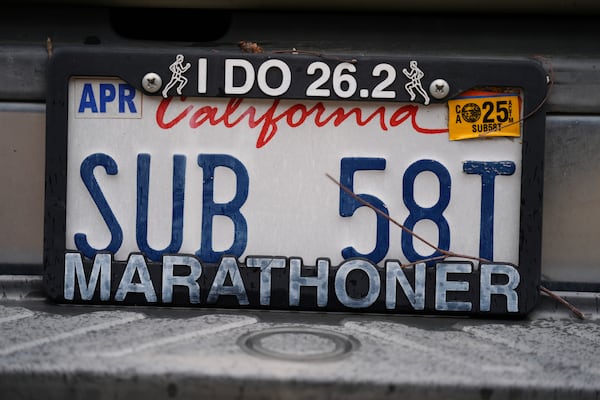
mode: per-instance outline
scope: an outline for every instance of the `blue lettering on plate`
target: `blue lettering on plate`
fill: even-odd
[[[247,222],[240,210],[248,197],[249,183],[249,176],[246,168],[237,158],[224,154],[200,154],[197,160],[198,164],[203,170],[204,177],[203,184],[202,227],[201,247],[196,253],[204,262],[217,262],[224,255],[242,256],[247,244]],[[230,201],[225,203],[215,203],[214,198],[214,176],[216,167],[224,167],[229,169],[236,175],[237,181],[235,197]],[[233,242],[230,248],[224,251],[214,251],[212,241],[213,217],[219,215],[227,217],[234,223],[234,235]]]
[[[368,254],[363,254],[359,252],[353,247],[349,246],[344,248],[341,253],[344,259],[359,257],[364,257],[375,263],[380,262],[385,256],[389,249],[389,221],[384,215],[376,214],[377,227],[376,230],[376,244],[374,249]],[[340,181],[342,186],[353,192],[354,192],[354,172],[359,171],[377,170],[381,171],[386,169],[386,160],[383,158],[369,158],[347,157],[341,159],[341,164]],[[341,217],[351,217],[357,209],[365,205],[340,188],[339,213]],[[379,210],[387,216],[389,212],[383,201],[371,194],[356,194],[356,196]]]
[[[403,200],[410,213],[403,224],[407,229],[412,231],[417,223],[422,220],[429,220],[436,224],[438,231],[438,242],[437,247],[444,250],[449,250],[450,246],[450,227],[443,213],[450,203],[451,179],[449,172],[442,164],[434,160],[428,160],[424,159],[415,162],[409,166],[404,175],[403,180]],[[432,172],[438,178],[439,184],[439,198],[436,204],[431,207],[423,207],[417,204],[414,195],[414,185],[416,177],[421,173],[427,171]],[[403,229],[401,239],[402,249],[406,258],[411,262],[415,262],[424,259],[437,257],[442,254],[437,250],[432,254],[428,256],[418,254],[414,247],[413,235]]]
[[[134,87],[125,83],[101,83],[97,85],[88,82],[83,84],[78,108],[78,113],[90,112],[93,114],[137,114],[138,112],[135,102],[136,91]],[[112,109],[108,106],[116,102],[116,107]]]
[[[483,161],[466,161],[463,165],[463,171],[468,174],[476,174],[481,176],[482,185],[481,196],[480,246],[479,257],[488,260],[493,260],[494,211],[495,177],[498,175],[513,175],[516,167],[514,162],[510,161],[487,162]]]
[[[115,100],[116,96],[116,90],[113,84],[102,83],[98,86],[100,86],[100,112],[105,114],[106,110],[106,105],[111,102]]]
[[[92,113],[97,113],[98,109],[96,103],[94,92],[91,83],[86,83],[83,88],[80,103],[78,110],[79,113],[83,113],[88,107]]]
[[[104,220],[111,234],[111,239],[109,245],[103,249],[96,249],[90,246],[87,240],[87,235],[83,233],[75,233],[74,238],[76,247],[85,257],[92,258],[98,252],[103,252],[116,253],[119,249],[123,240],[123,234],[122,229],[104,195],[94,175],[95,168],[99,166],[104,168],[107,175],[116,175],[118,172],[118,166],[114,159],[108,155],[103,153],[96,153],[87,157],[82,163],[80,169],[80,176]]]
[[[135,88],[128,84],[119,84],[119,113],[125,113],[125,106],[127,105],[130,113],[138,113],[135,105],[134,100],[136,93]]]
[[[173,155],[172,203],[172,213],[171,242],[167,247],[161,250],[157,250],[151,247],[148,243],[148,197],[150,181],[150,164],[151,156],[148,154],[139,154],[137,159],[138,163],[137,168],[137,202],[136,225],[136,240],[139,248],[151,261],[159,261],[165,253],[176,253],[180,250],[183,239],[183,223],[185,184],[186,157],[182,155]]]

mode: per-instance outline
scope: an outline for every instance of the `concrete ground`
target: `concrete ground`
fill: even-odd
[[[536,310],[525,319],[483,319],[451,317],[336,313],[228,310],[222,309],[80,306],[51,304],[41,294],[41,278],[36,276],[0,276],[0,391],[2,399],[120,399],[125,398],[162,399],[171,398],[219,399],[436,399],[600,399],[600,293],[559,293],[584,313],[586,319],[580,320],[568,309],[545,295]]]

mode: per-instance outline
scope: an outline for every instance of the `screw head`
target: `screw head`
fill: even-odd
[[[147,92],[151,93],[155,93],[159,91],[162,86],[162,79],[158,74],[151,72],[143,76],[142,82],[142,86]]]
[[[450,89],[450,87],[447,81],[443,79],[436,79],[430,84],[429,91],[432,96],[437,99],[442,99],[448,96]]]

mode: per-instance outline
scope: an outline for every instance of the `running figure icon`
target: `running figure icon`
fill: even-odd
[[[162,92],[163,97],[166,98],[169,90],[178,84],[177,89],[176,87],[177,94],[181,95],[183,87],[188,83],[188,79],[182,75],[192,66],[189,62],[183,65],[184,56],[181,54],[177,54],[175,61],[168,67],[172,73],[171,78],[169,82],[165,87]]]
[[[410,99],[411,101],[415,100],[416,96],[414,90],[416,89],[417,92],[423,96],[425,105],[429,105],[430,99],[426,92],[422,87],[421,80],[424,76],[423,72],[418,66],[417,61],[413,60],[409,62],[411,70],[409,71],[404,67],[403,72],[407,78],[411,80],[405,86],[406,91],[411,95]]]

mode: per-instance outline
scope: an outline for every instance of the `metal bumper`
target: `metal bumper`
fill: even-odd
[[[585,314],[583,322],[552,299],[545,297],[537,310],[523,320],[485,320],[468,318],[362,315],[345,313],[253,312],[221,309],[123,308],[52,305],[41,295],[41,280],[34,276],[0,278],[0,387],[4,399],[38,398],[51,399],[77,398],[96,399],[140,398],[151,399],[179,398],[244,399],[511,399],[526,398],[563,399],[597,399],[600,394],[600,315],[598,294],[560,293]]]

